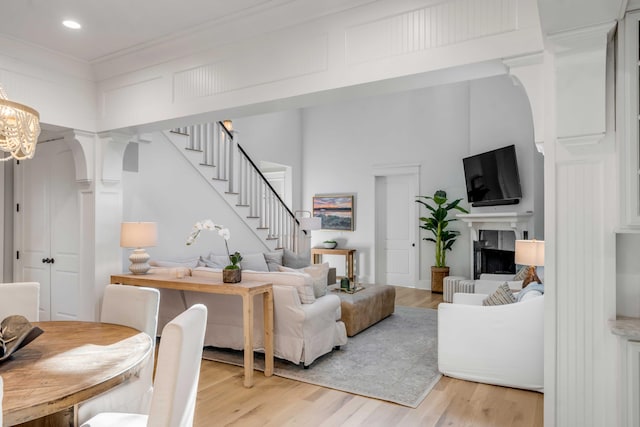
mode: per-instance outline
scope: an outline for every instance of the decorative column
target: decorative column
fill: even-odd
[[[545,142],[545,252],[545,426],[596,426],[616,425],[616,342],[606,322],[615,317],[615,226],[616,222],[615,195],[616,182],[613,109],[614,103],[613,62],[611,36],[616,26],[612,23],[554,35],[548,39],[550,49],[545,55]]]
[[[78,184],[78,202],[80,213],[80,281],[81,285],[79,299],[79,318],[85,320],[96,320],[99,316],[99,309],[104,286],[108,284],[110,274],[121,272],[121,250],[117,231],[122,220],[122,200],[123,194],[121,182],[123,154],[128,142],[133,139],[130,135],[112,133],[98,134],[74,130],[64,134],[64,140],[72,150],[76,172],[76,180]]]

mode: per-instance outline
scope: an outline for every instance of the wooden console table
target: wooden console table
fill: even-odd
[[[355,249],[340,249],[312,248],[311,252],[313,259],[313,264],[318,264],[322,263],[322,255],[340,255],[345,256],[346,260],[345,272],[350,281],[353,282],[355,278],[354,271],[354,255],[356,251]]]
[[[244,281],[235,284],[231,284],[209,281],[204,278],[187,276],[182,279],[178,279],[167,274],[158,274],[151,273],[142,275],[123,274],[111,276],[111,283],[139,286],[211,293],[229,295],[237,295],[242,297],[243,305],[244,361],[244,387],[253,387],[254,356],[253,345],[253,297],[257,294],[263,294],[265,365],[264,375],[268,377],[273,374],[274,360],[273,329],[273,291],[271,283]]]

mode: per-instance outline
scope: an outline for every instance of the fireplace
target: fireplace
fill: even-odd
[[[515,274],[515,233],[512,231],[490,230],[480,230],[479,235],[479,240],[473,242],[474,258],[474,273],[473,278],[476,279],[483,273],[504,274]]]
[[[515,274],[515,240],[527,239],[528,235],[529,222],[533,216],[533,212],[517,213],[507,212],[503,213],[488,213],[484,214],[476,213],[456,215],[461,220],[469,225],[471,238],[470,277],[477,279],[483,273],[506,274]]]

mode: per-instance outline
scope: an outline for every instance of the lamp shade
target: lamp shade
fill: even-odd
[[[534,240],[516,240],[515,245],[515,263],[520,265],[537,266],[544,266],[544,241]]]
[[[157,223],[153,222],[123,222],[121,225],[121,231],[120,246],[126,248],[136,248],[151,247],[157,245]]]
[[[300,229],[303,230],[313,231],[314,230],[320,230],[321,228],[321,218],[319,217],[304,217],[306,218],[301,218],[299,219],[300,225]]]

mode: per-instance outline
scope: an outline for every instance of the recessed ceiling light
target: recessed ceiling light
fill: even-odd
[[[73,20],[64,20],[62,23],[65,27],[76,30],[81,29],[82,27],[79,23]]]

